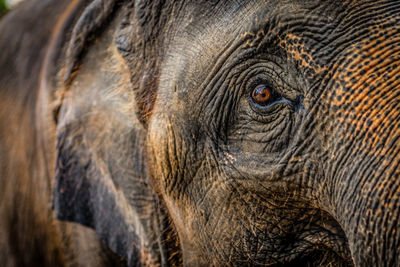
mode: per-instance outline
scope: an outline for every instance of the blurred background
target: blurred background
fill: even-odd
[[[0,15],[6,11],[8,9],[17,4],[17,3],[23,1],[21,0],[0,0]]]

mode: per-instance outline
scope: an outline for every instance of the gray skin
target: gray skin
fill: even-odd
[[[5,157],[0,158],[0,261],[9,266],[63,266],[152,265],[222,266],[226,265],[285,266],[400,266],[400,113],[400,25],[400,4],[396,1],[294,1],[119,1],[105,0],[83,1],[30,0],[5,16],[0,23],[0,52],[0,77],[0,151]],[[261,85],[272,93],[268,101],[260,102],[253,92]],[[42,22],[32,25],[35,18]]]

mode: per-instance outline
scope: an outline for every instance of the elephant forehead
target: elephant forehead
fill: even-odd
[[[194,14],[193,16],[186,16],[173,27],[173,33],[166,52],[161,69],[159,88],[159,102],[165,101],[159,106],[163,109],[169,106],[172,91],[182,92],[184,96],[193,93],[196,88],[199,93],[208,81],[222,71],[228,72],[231,68],[249,58],[260,60],[258,53],[272,54],[279,50],[284,51],[279,53],[286,56],[286,60],[298,65],[311,75],[319,74],[326,70],[322,61],[317,60],[316,49],[313,48],[313,39],[319,39],[325,33],[313,32],[316,26],[335,24],[335,14],[337,10],[331,7],[329,12],[325,11],[322,3],[314,6],[316,14],[310,15],[310,6],[300,1],[271,1],[267,2],[253,1],[239,4],[233,1],[223,6],[207,11],[195,5],[187,7],[183,12]],[[254,51],[246,55],[246,51]],[[303,24],[301,28],[297,26]]]
[[[312,84],[318,81],[313,76],[324,74],[334,61],[338,51],[349,44],[358,35],[357,31],[365,28],[365,22],[360,19],[374,19],[380,14],[375,9],[373,13],[365,11],[372,7],[372,1],[337,1],[333,2],[297,1],[253,1],[239,3],[235,1],[213,1],[206,4],[202,2],[187,2],[174,20],[168,31],[169,36],[161,66],[158,90],[159,107],[163,110],[171,104],[171,91],[183,92],[183,96],[193,95],[193,89],[202,89],[204,84],[221,69],[226,68],[223,64],[230,58],[239,61],[243,55],[232,53],[254,47],[257,52],[279,46],[287,58],[288,62],[294,62],[302,71]],[[385,10],[383,1],[375,4],[378,10]],[[361,17],[361,11],[368,14]],[[270,43],[269,48],[264,47],[266,43]]]
[[[214,13],[206,14],[207,18],[197,18],[190,16],[184,16],[183,21],[176,25],[174,31],[176,31],[167,52],[166,58],[163,65],[160,80],[160,94],[163,90],[169,91],[173,88],[181,91],[188,90],[189,85],[196,86],[203,78],[214,71],[213,67],[219,63],[218,59],[224,58],[227,53],[229,53],[229,49],[240,41],[245,30],[243,30],[249,22],[243,22],[252,18],[258,7],[253,6],[246,10],[231,6],[219,11],[223,13]],[[195,12],[196,6],[186,7],[185,14]],[[237,21],[243,21],[239,25]],[[184,82],[186,86],[182,86]]]

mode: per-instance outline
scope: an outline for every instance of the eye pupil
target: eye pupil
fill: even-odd
[[[259,85],[257,85],[253,90],[251,94],[251,98],[252,98],[254,102],[260,105],[266,105],[271,100],[273,91],[272,88],[268,87],[267,85],[261,84]]]

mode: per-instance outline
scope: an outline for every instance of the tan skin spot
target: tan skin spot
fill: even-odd
[[[314,74],[318,74],[326,70],[326,67],[318,65],[313,58],[313,51],[305,46],[301,38],[291,33],[287,33],[284,38],[279,37],[280,41],[279,45],[286,50],[291,59],[296,61],[300,67],[306,68],[312,70]]]
[[[260,32],[254,33],[245,32],[242,36],[243,41],[246,41],[242,48],[245,48],[259,46],[262,42],[262,41],[265,36],[265,34],[264,30],[263,30],[258,31]]]
[[[289,60],[295,61],[299,67],[302,67],[306,69],[311,70],[314,74],[318,74],[326,71],[326,67],[319,65],[313,58],[313,51],[305,46],[301,38],[292,33],[287,33],[282,37],[278,34],[272,31],[268,35],[276,35],[279,40],[279,46],[284,49],[289,57]],[[259,47],[262,43],[263,40],[266,35],[265,30],[261,30],[256,33],[246,32],[242,34],[242,38],[244,43],[243,48],[255,47],[255,46]]]

